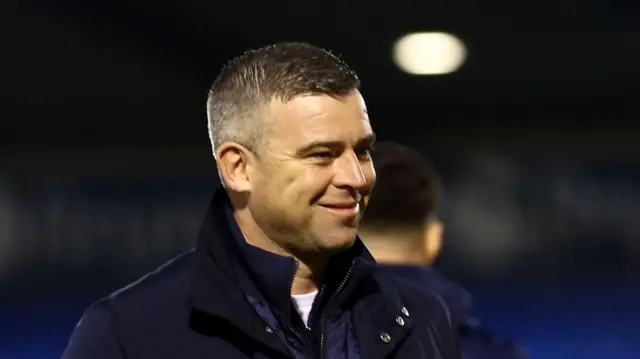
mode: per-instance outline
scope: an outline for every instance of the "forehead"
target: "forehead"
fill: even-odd
[[[354,91],[348,95],[341,97],[334,97],[327,95],[305,95],[295,97],[289,101],[283,102],[274,100],[269,107],[271,117],[274,121],[273,126],[272,139],[291,146],[303,146],[308,143],[316,141],[339,141],[348,144],[352,144],[373,133],[369,120],[365,103],[359,91]]]

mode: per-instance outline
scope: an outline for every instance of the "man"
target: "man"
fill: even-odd
[[[180,256],[137,282],[94,304],[83,316],[71,338],[63,358],[126,358],[131,359],[186,358],[350,358],[459,358],[456,332],[442,299],[409,281],[380,273],[356,234],[366,200],[375,184],[375,173],[369,155],[375,139],[356,75],[345,63],[326,51],[305,43],[281,43],[247,52],[231,61],[221,72],[210,90],[207,107],[211,142],[223,188],[216,192],[204,221],[195,250]]]
[[[478,320],[471,314],[472,306],[471,297],[465,289],[443,278],[433,269],[429,267],[439,254],[442,244],[443,224],[438,217],[441,194],[441,187],[439,178],[430,164],[420,153],[408,147],[391,142],[377,144],[373,159],[377,174],[377,183],[370,200],[367,211],[361,223],[360,236],[371,253],[386,271],[417,282],[444,298],[458,327],[461,342],[462,358],[467,359],[513,359],[526,357],[522,350],[510,342],[500,339],[483,329]]]

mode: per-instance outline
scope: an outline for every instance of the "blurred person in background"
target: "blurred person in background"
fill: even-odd
[[[357,236],[359,221],[376,179],[370,155],[375,138],[359,88],[359,77],[344,62],[326,51],[305,43],[282,43],[250,51],[232,60],[217,77],[210,91],[207,107],[211,142],[223,188],[216,192],[204,220],[195,249],[180,256],[131,285],[95,303],[85,313],[73,333],[63,359],[110,358],[226,358],[326,358],[337,359],[428,358],[459,359],[458,336],[446,306],[439,297],[412,282],[381,272]]]
[[[450,309],[453,319],[457,324],[461,342],[462,355],[464,359],[519,359],[528,357],[520,347],[509,341],[499,338],[483,328],[480,322],[472,313],[472,300],[470,295],[464,288],[444,278],[431,266],[438,256],[442,247],[444,226],[438,216],[442,190],[440,179],[429,161],[414,149],[394,142],[384,142],[378,144],[372,156],[377,175],[377,184],[374,189],[361,223],[359,234],[365,244],[382,268],[388,272],[415,281],[442,297]]]

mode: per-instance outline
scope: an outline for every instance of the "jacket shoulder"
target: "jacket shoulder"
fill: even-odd
[[[396,289],[407,303],[407,305],[412,307],[413,311],[417,311],[423,316],[439,323],[446,324],[446,328],[452,328],[452,322],[451,314],[443,298],[436,293],[410,280],[404,278],[393,276],[387,276],[388,280],[391,281]]]
[[[118,310],[133,306],[139,311],[140,305],[144,305],[145,307],[166,304],[169,302],[186,298],[189,285],[189,269],[194,256],[194,250],[191,250],[172,259],[159,267],[127,285],[115,291],[96,303],[105,302],[109,302],[111,307]]]
[[[166,324],[171,321],[180,320],[186,310],[185,303],[189,284],[188,275],[190,265],[193,255],[192,250],[175,258],[130,284],[93,303],[84,313],[73,331],[62,359],[70,359],[91,357],[96,358],[119,358],[124,357],[124,347],[123,338],[129,337],[136,332]]]
[[[118,333],[113,313],[107,302],[103,301],[99,301],[87,309],[73,331],[61,359],[74,359],[89,358],[119,359],[125,357]]]
[[[413,317],[414,329],[417,325],[417,335],[426,338],[431,338],[435,340],[439,349],[440,355],[444,358],[461,358],[460,341],[457,329],[453,322],[450,312],[442,297],[424,287],[410,280],[395,276],[385,275],[386,279],[392,283],[400,297],[402,302],[406,304],[406,308],[410,316]]]

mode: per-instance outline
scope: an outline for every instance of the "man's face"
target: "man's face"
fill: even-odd
[[[370,156],[370,151],[374,141],[374,135],[370,125],[364,100],[357,90],[346,96],[337,99],[327,95],[314,95],[298,96],[287,102],[273,101],[268,108],[269,128],[265,133],[265,144],[256,160],[255,171],[252,176],[249,204],[252,215],[262,231],[271,239],[289,251],[299,255],[327,254],[349,248],[355,239],[360,218],[375,181],[375,173]]]

